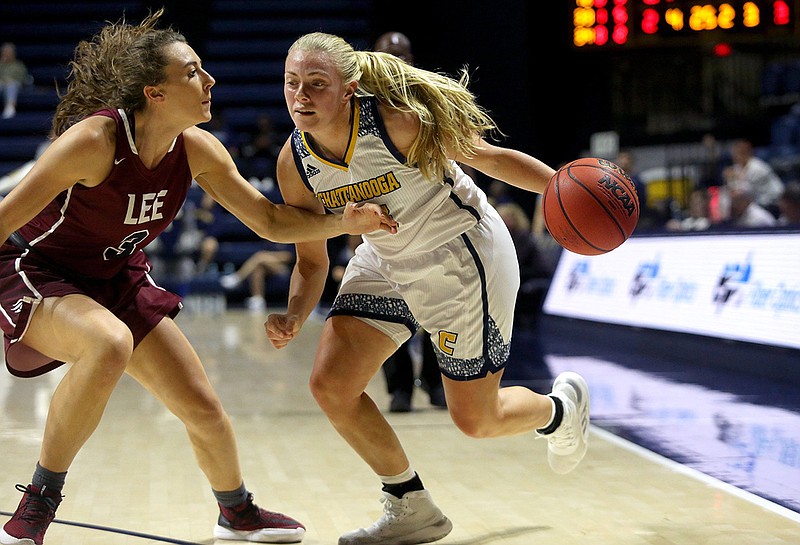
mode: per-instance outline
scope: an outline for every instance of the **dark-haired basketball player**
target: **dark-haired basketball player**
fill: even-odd
[[[381,228],[395,230],[376,205],[347,205],[346,218],[318,215],[270,202],[239,175],[224,146],[213,135],[194,126],[210,119],[211,88],[216,83],[182,35],[170,29],[155,29],[161,10],[136,27],[121,22],[106,26],[93,40],[77,45],[69,86],[56,111],[52,127],[56,138],[26,176],[0,204],[0,289],[0,322],[5,335],[7,368],[17,376],[36,376],[67,362],[71,364],[52,397],[39,459],[30,485],[17,487],[25,494],[13,516],[0,531],[0,544],[40,545],[57,509],[68,468],[99,422],[111,394],[123,373],[129,373],[184,422],[199,465],[208,479],[221,511],[214,533],[217,538],[269,542],[298,542],[304,537],[304,525],[289,517],[259,508],[243,482],[232,425],[188,340],[172,320],[180,308],[180,298],[158,287],[149,275],[150,265],[142,249],[173,221],[193,180],[262,237],[278,241],[316,240],[345,233],[358,234]]]

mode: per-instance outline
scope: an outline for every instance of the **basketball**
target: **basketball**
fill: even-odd
[[[542,206],[544,223],[549,232],[562,247],[572,252],[583,255],[599,255],[612,251],[623,243],[631,236],[639,220],[640,206],[635,187],[629,176],[617,165],[610,161],[600,158],[582,158],[571,162],[560,168],[549,181],[543,195]]]

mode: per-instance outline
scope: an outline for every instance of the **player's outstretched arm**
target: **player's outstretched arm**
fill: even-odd
[[[455,157],[455,160],[469,165],[490,177],[503,181],[509,184],[533,192],[543,194],[548,181],[555,174],[555,170],[541,161],[529,155],[519,151],[492,145],[481,138],[477,152],[473,157]]]
[[[396,233],[396,222],[382,211],[379,206],[369,203],[358,205],[349,204],[343,215],[318,214],[291,206],[272,203],[241,176],[228,152],[215,136],[201,129],[194,127],[185,131],[186,148],[193,176],[199,185],[215,200],[232,213],[257,234],[263,238],[277,242],[288,243],[327,239],[344,234],[361,234],[379,230]],[[279,159],[279,170],[285,170],[280,164],[287,161],[286,154],[292,155],[285,147]]]

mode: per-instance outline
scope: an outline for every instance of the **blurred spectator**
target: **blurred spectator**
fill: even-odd
[[[728,223],[729,226],[750,228],[763,227],[770,227],[776,225],[777,221],[774,215],[768,210],[756,202],[754,191],[746,184],[741,183],[728,190],[730,201],[730,215]]]
[[[647,202],[647,188],[640,175],[636,167],[634,157],[632,153],[621,149],[618,153],[614,162],[630,177],[634,185],[641,205],[645,206]]]
[[[516,203],[505,203],[497,206],[497,210],[510,232],[514,243],[518,259],[520,271],[520,285],[515,308],[515,325],[532,327],[538,322],[542,304],[553,273],[553,262],[545,258],[540,248],[536,237],[531,228],[531,222],[521,206]]]
[[[519,204],[510,202],[498,205],[497,210],[510,232],[513,240],[519,261],[521,281],[533,278],[548,278],[552,272],[547,260],[543,258],[534,234],[531,228],[531,222],[524,210]]]
[[[707,188],[702,187],[692,191],[689,197],[688,214],[681,219],[670,219],[665,226],[667,230],[674,231],[701,231],[709,229],[711,225],[710,211],[709,207],[710,199]]]
[[[721,224],[727,221],[730,216],[730,201],[728,189],[724,186],[711,186],[706,189],[709,200],[709,215],[712,225]]]
[[[496,207],[502,204],[511,203],[515,202],[512,195],[511,186],[501,181],[493,179],[490,179],[486,193],[489,201],[492,205]]]
[[[213,266],[217,257],[220,242],[261,241],[258,237],[228,211],[207,194],[203,193],[196,206],[193,210],[193,215],[198,236],[196,246],[197,261],[195,267],[197,274],[202,275],[209,272],[215,272]],[[270,184],[265,184],[260,180],[249,178],[249,180],[261,193],[266,195],[272,202],[278,204],[282,204],[282,197],[270,180]]]
[[[778,221],[779,225],[792,226],[800,226],[800,181],[793,180],[786,183],[782,194],[778,201],[778,207],[780,211]]]
[[[439,408],[446,408],[446,401],[437,359],[429,333],[423,329],[419,329],[416,335],[407,341],[386,361],[382,367],[388,390],[391,396],[389,411],[394,413],[409,412],[413,409],[412,401],[415,385],[419,387],[428,394],[431,406]],[[411,347],[413,342],[418,342],[421,361],[419,377],[415,379],[415,367]]]
[[[226,213],[221,207],[218,207],[216,202],[210,195],[203,193],[199,203],[193,211],[197,236],[197,245],[196,250],[197,254],[196,273],[202,275],[208,272],[210,265],[215,261],[219,246],[219,242],[213,231],[218,215]]]
[[[327,240],[327,249],[330,260],[330,265],[328,274],[320,301],[315,310],[315,315],[324,319],[331,307],[336,295],[347,264],[354,253],[355,249],[362,241],[361,237],[356,235],[341,235]]]
[[[375,43],[374,47],[375,51],[383,52],[391,54],[403,60],[409,64],[414,64],[414,59],[410,41],[408,37],[402,33],[394,31],[390,31],[379,36]]]
[[[17,58],[15,45],[9,41],[0,45],[0,90],[4,95],[4,108],[2,114],[2,119],[8,119],[15,116],[18,96],[21,88],[30,77],[29,73],[25,64]]]
[[[731,160],[729,154],[727,154],[714,135],[710,133],[707,133],[702,136],[701,143],[703,154],[703,159],[701,164],[698,185],[701,188],[705,188],[724,185],[723,173],[726,167],[730,166]]]
[[[242,147],[242,164],[243,175],[247,178],[256,178],[260,180],[264,178],[275,178],[275,167],[280,148],[282,143],[277,140],[271,117],[267,114],[260,114],[256,121],[256,129],[250,135]]]
[[[234,159],[238,158],[240,154],[238,138],[238,134],[226,121],[223,111],[219,109],[214,109],[211,120],[207,123],[201,125],[202,128],[210,132],[219,139],[229,152]]]
[[[363,240],[360,235],[341,235],[338,250],[333,255],[330,274],[332,282],[336,284],[337,288],[343,278],[346,267],[352,257],[355,253],[356,248],[361,244]]]
[[[647,230],[661,228],[664,224],[666,220],[664,212],[657,210],[650,205],[648,197],[647,185],[644,182],[636,166],[634,156],[630,151],[624,150],[620,150],[614,160],[614,163],[622,169],[631,179],[635,187],[640,206],[640,215],[637,229],[642,230]]]
[[[724,169],[723,174],[725,184],[730,191],[741,186],[744,191],[752,194],[755,203],[771,212],[773,216],[777,216],[777,201],[783,190],[783,182],[777,174],[767,162],[755,156],[752,143],[746,139],[739,139],[734,142],[731,149],[733,165]]]
[[[245,307],[252,312],[262,312],[266,310],[266,304],[265,291],[266,283],[271,277],[289,274],[290,268],[294,264],[295,253],[291,250],[270,249],[259,251],[248,258],[236,272],[221,276],[219,280],[221,286],[228,291],[234,289],[245,280],[249,280],[249,295],[245,300]]]
[[[189,210],[194,221],[193,228],[184,247],[191,247],[191,252],[196,255],[195,274],[202,275],[208,272],[216,257],[219,245],[219,241],[214,232],[215,227],[220,215],[226,215],[230,212],[217,205],[216,201],[204,191],[199,199],[195,199],[193,207]],[[235,129],[227,122],[223,110],[216,108],[212,108],[212,116],[210,121],[199,126],[216,136],[225,147],[234,159],[238,166],[241,154],[239,136]]]

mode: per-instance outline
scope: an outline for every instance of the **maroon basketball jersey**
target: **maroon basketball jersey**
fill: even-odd
[[[192,181],[182,134],[177,137],[168,153],[154,169],[150,170],[140,161],[134,141],[134,119],[123,111],[106,109],[93,114],[110,117],[116,121],[117,129],[115,158],[113,167],[107,178],[96,187],[90,188],[77,184],[62,193],[19,231],[35,249],[55,265],[83,276],[98,278],[111,278],[123,268],[132,254],[140,252],[172,222],[183,204]]]

